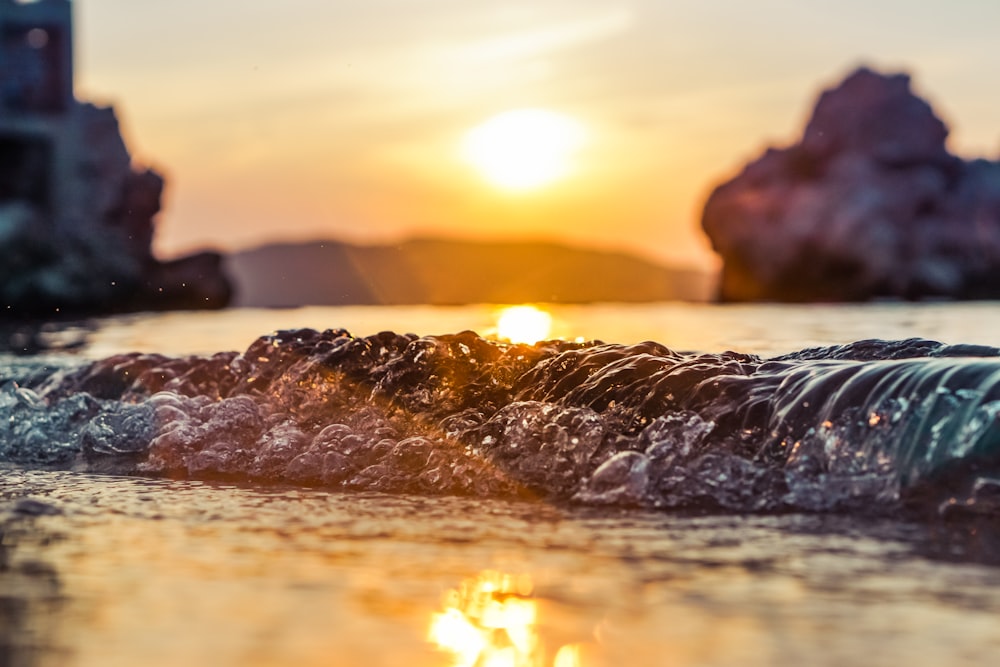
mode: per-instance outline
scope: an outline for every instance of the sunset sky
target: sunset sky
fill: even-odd
[[[1000,154],[1000,3],[994,0],[908,1],[841,0],[834,2],[679,0],[292,0],[265,2],[253,0],[79,0],[75,3],[78,98],[116,105],[133,156],[168,175],[168,188],[156,240],[158,253],[167,257],[205,246],[231,250],[275,240],[308,240],[331,237],[369,243],[419,236],[561,240],[580,246],[625,249],[663,262],[712,267],[714,259],[699,229],[700,208],[712,186],[769,145],[796,139],[817,94],[863,62],[886,71],[908,69],[916,87],[952,128],[951,149],[969,157]],[[462,156],[466,132],[500,112],[523,108],[544,109],[575,120],[584,132],[562,178],[533,190],[510,191],[489,183]]]

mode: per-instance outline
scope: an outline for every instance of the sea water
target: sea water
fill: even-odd
[[[312,424],[301,400],[286,408],[303,419],[293,426],[263,423],[255,438],[265,444],[288,432],[277,476],[260,473],[237,457],[221,467],[218,446],[236,427],[182,440],[183,468],[141,469],[148,449],[131,448],[132,408],[177,415],[204,430],[226,398],[174,396],[84,399],[107,385],[73,384],[66,377],[90,362],[132,351],[179,357],[245,350],[260,334],[303,327],[350,330],[321,342],[332,350],[381,331],[414,332],[413,338],[374,339],[400,347],[395,375],[376,359],[360,369],[406,391],[441,390],[436,376],[410,378],[421,362],[404,350],[459,348],[478,339],[446,337],[468,329],[489,335],[500,308],[345,308],[140,315],[15,333],[5,364],[6,462],[0,475],[0,665],[215,665],[800,665],[990,664],[1000,652],[1000,542],[993,481],[992,347],[1000,345],[1000,309],[993,303],[849,306],[594,305],[552,307],[553,336],[619,344],[568,343],[520,363],[542,365],[515,402],[464,422],[454,438],[477,451],[453,454],[499,461],[504,482],[441,494],[393,476],[391,452],[353,478],[310,476],[309,453],[327,424]],[[762,470],[718,465],[734,435],[713,439],[726,420],[710,381],[682,406],[686,422],[616,427],[612,394],[625,403],[640,390],[656,396],[656,414],[641,400],[616,416],[659,416],[677,371],[696,363],[722,378],[736,377],[728,367],[750,368],[751,391],[767,391],[769,427],[800,420],[802,432],[756,434],[781,451],[781,467],[745,456]],[[591,460],[581,461],[561,494],[551,490],[561,453],[544,454],[560,433],[586,434],[589,423],[606,435]],[[550,431],[531,460],[542,468],[520,468],[481,442],[495,434],[515,449]],[[872,338],[940,340],[945,346],[853,347],[795,356],[802,349],[841,345]],[[574,358],[587,370],[578,385],[594,382],[596,396],[569,387],[553,393]],[[664,441],[678,448],[696,435],[703,454],[664,464]],[[439,391],[425,405],[436,416],[457,394]],[[172,376],[176,379],[216,366],[194,359]],[[90,406],[79,428],[68,413],[75,400]],[[288,334],[265,340],[277,350],[305,339]],[[266,385],[285,401],[305,374],[292,383]],[[830,403],[821,415],[801,397],[809,393]],[[643,379],[651,358],[666,384]],[[558,410],[579,417],[580,426],[560,426]],[[467,479],[479,484],[492,472],[465,468]],[[915,396],[927,402],[923,411],[899,403]],[[395,449],[409,434],[385,432]],[[723,392],[750,420],[757,413]],[[495,360],[499,347],[486,342],[482,353]],[[224,357],[224,369],[241,368],[235,357]],[[194,391],[211,391],[203,378]]]

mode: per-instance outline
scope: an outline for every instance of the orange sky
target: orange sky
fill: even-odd
[[[995,43],[1000,4],[991,0],[909,2],[845,0],[835,3],[698,0],[367,0],[199,1],[77,0],[77,97],[116,104],[132,154],[168,175],[168,189],[155,244],[164,257],[206,246],[232,250],[278,239],[305,240],[332,236],[370,243],[428,234],[472,238],[543,238],[633,251],[663,261],[711,267],[714,259],[697,225],[702,204],[711,187],[769,144],[795,140],[819,88],[836,82],[858,63],[913,71],[917,91],[927,96],[952,128],[952,149],[967,155],[995,155],[1000,144],[1000,92],[995,85],[1000,59]],[[460,158],[463,133],[497,112],[535,106],[573,116],[586,126],[589,138],[564,181],[533,192],[514,194],[490,186]]]

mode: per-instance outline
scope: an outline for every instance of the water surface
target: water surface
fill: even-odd
[[[794,665],[986,664],[999,651],[1000,569],[974,561],[995,548],[956,528],[955,535],[937,534],[924,526],[834,516],[687,516],[645,512],[565,510],[536,504],[268,489],[31,471],[6,471],[0,491],[8,506],[25,491],[59,514],[6,521],[7,590],[25,591],[27,609],[4,639],[20,647],[36,647],[37,664],[134,665],[216,664],[221,665],[451,665],[453,657],[427,642],[429,626],[447,591],[490,571],[530,577],[541,645],[552,655],[561,645],[578,645],[585,665]]]
[[[8,464],[0,475],[0,664],[81,665],[187,664],[248,665],[471,665],[470,658],[429,639],[433,624],[444,615],[464,618],[453,634],[484,626],[479,665],[876,665],[987,664],[1000,650],[996,620],[1000,605],[1000,542],[992,513],[927,522],[873,513],[757,513],[664,511],[507,499],[345,492],[296,486],[122,477]],[[675,349],[718,352],[727,349],[766,355],[869,338],[925,337],[949,343],[1000,344],[1000,321],[995,304],[878,305],[858,307],[666,305],[555,307],[556,335],[629,343],[651,339]],[[84,342],[63,357],[95,359],[134,349],[176,355],[244,349],[257,336],[273,329],[302,326],[347,328],[359,336],[389,329],[426,334],[492,327],[497,309],[485,306],[462,308],[317,309],[147,315],[106,320],[91,328],[44,334]],[[511,617],[478,613],[508,605]]]

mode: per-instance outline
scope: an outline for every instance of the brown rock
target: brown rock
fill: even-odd
[[[1000,164],[980,160],[969,163],[949,154],[945,146],[947,129],[926,102],[912,93],[905,74],[884,75],[860,68],[836,88],[823,92],[800,142],[788,148],[768,150],[733,179],[715,188],[704,208],[702,225],[724,262],[719,297],[726,301],[854,301],[878,298],[994,298],[1000,295]]]
[[[0,60],[6,65],[0,72],[0,317],[46,317],[94,314],[124,310],[183,307],[222,307],[229,289],[218,256],[203,255],[184,261],[162,264],[152,254],[151,245],[164,179],[154,171],[133,166],[113,109],[80,102],[73,97],[71,4],[67,2],[0,3]]]

